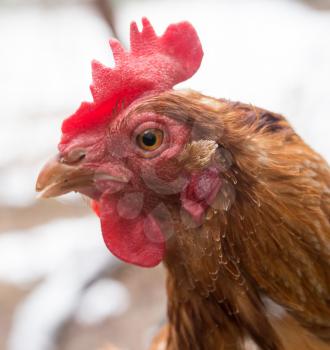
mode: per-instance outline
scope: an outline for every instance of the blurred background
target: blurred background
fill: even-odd
[[[165,275],[162,266],[150,270],[133,267],[121,263],[108,252],[103,243],[98,219],[92,215],[87,203],[78,195],[70,195],[54,200],[37,200],[34,190],[35,179],[41,166],[56,150],[62,119],[72,113],[84,99],[90,100],[89,85],[91,81],[90,62],[94,57],[108,65],[113,65],[107,39],[116,35],[127,47],[130,21],[148,17],[160,35],[169,23],[184,20],[191,21],[199,33],[205,52],[203,63],[195,77],[181,85],[215,96],[251,103],[286,115],[301,136],[330,162],[330,0],[129,0],[0,0],[0,248],[0,350],[83,350],[100,349],[110,341],[122,349],[133,350],[146,349],[152,335],[166,317]]]

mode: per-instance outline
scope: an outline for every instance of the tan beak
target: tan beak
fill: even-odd
[[[59,157],[56,157],[47,162],[39,174],[36,184],[36,191],[41,193],[39,197],[45,198],[56,197],[72,191],[77,191],[80,189],[92,186],[94,177],[94,171],[90,169],[84,168],[78,165],[69,165],[60,161]]]

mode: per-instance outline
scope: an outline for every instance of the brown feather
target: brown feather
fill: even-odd
[[[207,167],[214,162],[222,169],[221,176],[223,184],[202,225],[197,227],[175,202],[168,202],[175,225],[175,233],[167,243],[167,254],[165,263],[168,269],[168,309],[169,323],[167,350],[198,349],[245,349],[245,339],[251,339],[262,349],[330,349],[330,170],[326,162],[297,135],[284,117],[250,105],[214,99],[189,91],[185,92],[169,92],[147,99],[131,112],[151,111],[174,118],[190,125],[192,129],[191,144],[187,146],[180,160],[185,168],[190,170]],[[275,320],[269,315],[264,300],[264,296],[282,306],[286,313],[282,320]],[[219,146],[210,148],[210,156],[205,151],[214,142]]]

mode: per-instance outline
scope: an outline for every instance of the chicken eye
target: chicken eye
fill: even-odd
[[[163,131],[159,129],[147,129],[142,133],[137,136],[137,143],[140,148],[146,151],[153,151],[159,148],[162,144],[164,135],[163,136]]]

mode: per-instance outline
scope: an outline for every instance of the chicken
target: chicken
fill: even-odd
[[[64,121],[58,155],[45,165],[38,178],[36,187],[43,197],[54,197],[74,190],[92,198],[92,208],[99,214],[105,244],[113,254],[126,262],[144,267],[153,267],[162,261],[167,269],[168,323],[154,343],[152,349],[180,350],[189,349],[330,349],[330,172],[328,164],[296,134],[285,118],[278,114],[250,105],[212,98],[190,90],[173,90],[174,85],[191,77],[199,68],[203,54],[201,44],[193,27],[187,22],[172,25],[158,38],[148,20],[143,18],[143,30],[139,32],[134,22],[131,27],[131,52],[126,52],[118,41],[110,40],[116,66],[110,69],[97,62],[93,62],[92,102],[84,102],[76,112]]]

